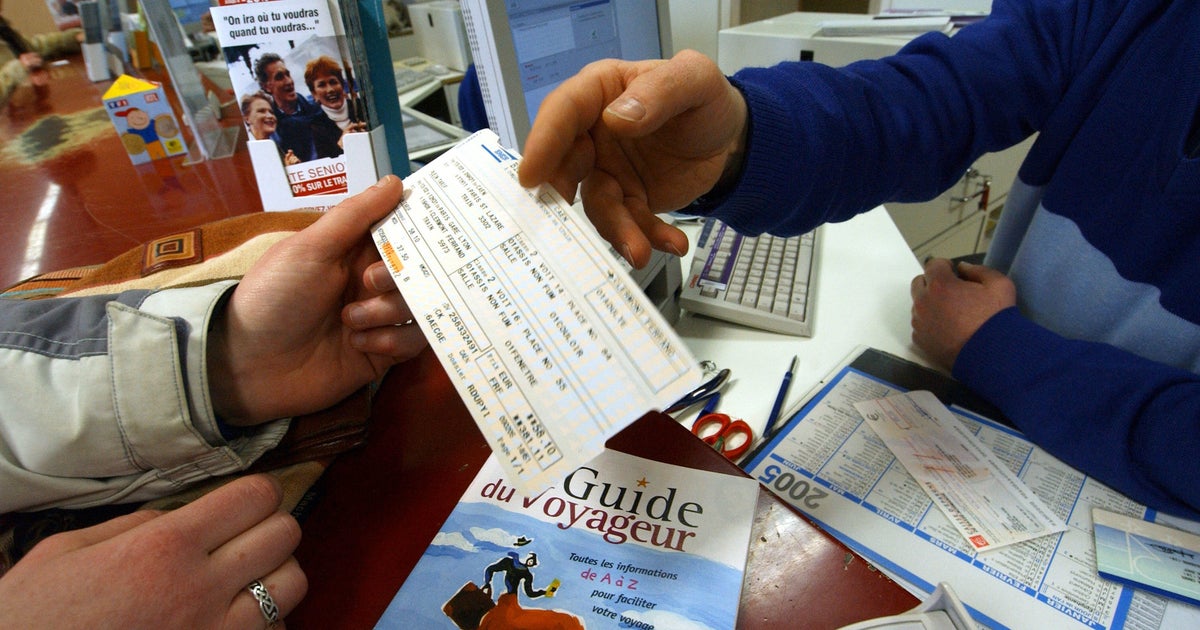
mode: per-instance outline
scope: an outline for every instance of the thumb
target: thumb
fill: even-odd
[[[369,234],[374,224],[394,210],[401,200],[403,192],[403,183],[398,177],[389,174],[367,189],[342,201],[307,229],[297,234],[297,242],[308,246],[322,258],[339,258],[359,243],[363,237]]]
[[[956,268],[957,273],[962,279],[985,284],[999,277],[1005,277],[1002,273],[989,267],[965,262],[959,262]]]
[[[604,110],[604,122],[615,132],[626,137],[639,137],[651,133],[676,116],[724,97],[729,85],[723,74],[711,59],[697,51],[683,50],[668,61],[654,66],[632,79],[622,94],[612,101]]]

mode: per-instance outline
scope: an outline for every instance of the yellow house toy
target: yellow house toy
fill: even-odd
[[[121,74],[103,96],[104,105],[134,165],[156,159],[184,154],[187,150],[182,131],[160,84]]]

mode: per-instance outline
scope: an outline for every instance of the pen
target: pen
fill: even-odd
[[[774,431],[774,426],[778,420],[782,406],[788,392],[793,373],[797,366],[798,360],[798,356],[794,356],[790,366],[784,376],[770,415],[763,432],[763,439],[767,440],[771,438]]]

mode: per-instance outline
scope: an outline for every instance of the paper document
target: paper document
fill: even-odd
[[[1010,471],[975,438],[930,391],[917,391],[858,403],[854,406],[875,432],[971,546],[980,552],[1066,530],[1067,526]]]
[[[1183,601],[1200,607],[1200,535],[1151,522],[1131,516],[1094,508],[1092,512],[1096,545],[1098,572],[1102,577]]]
[[[1200,628],[1200,609],[1106,580],[1097,575],[1092,526],[1092,507],[1158,521],[1161,516],[1072,468],[1030,443],[1017,431],[957,405],[949,407],[956,421],[1068,525],[1064,531],[993,549],[978,550],[971,546],[855,408],[856,403],[890,397],[907,391],[891,381],[911,382],[911,390],[946,390],[946,382],[932,383],[897,370],[895,362],[878,362],[877,351],[867,351],[831,373],[786,421],[776,434],[743,465],[748,473],[889,575],[924,597],[940,582],[949,581],[976,621],[991,628],[1031,628],[1156,630],[1170,628]]]
[[[512,482],[527,494],[537,494],[601,452],[608,438],[650,410],[665,407],[698,386],[703,375],[698,363],[592,227],[549,186],[526,190],[517,183],[518,155],[500,145],[494,133],[483,129],[405,180],[405,199],[395,212],[375,226],[374,239],[415,318]]]

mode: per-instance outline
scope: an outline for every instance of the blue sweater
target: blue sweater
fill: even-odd
[[[834,69],[811,63],[786,63],[770,69],[745,69],[732,77],[749,102],[751,126],[743,179],[712,206],[712,214],[747,232],[801,233],[825,221],[842,221],[884,202],[929,199],[950,186],[977,157],[1039,134],[1017,177],[986,261],[1015,280],[1019,305],[995,315],[967,342],[953,367],[954,376],[989,399],[1042,448],[1100,481],[1156,509],[1200,519],[1200,187],[1200,160],[1196,156],[1200,94],[1200,6],[1192,0],[996,0],[989,18],[950,37],[935,33],[915,40],[894,57]]]

